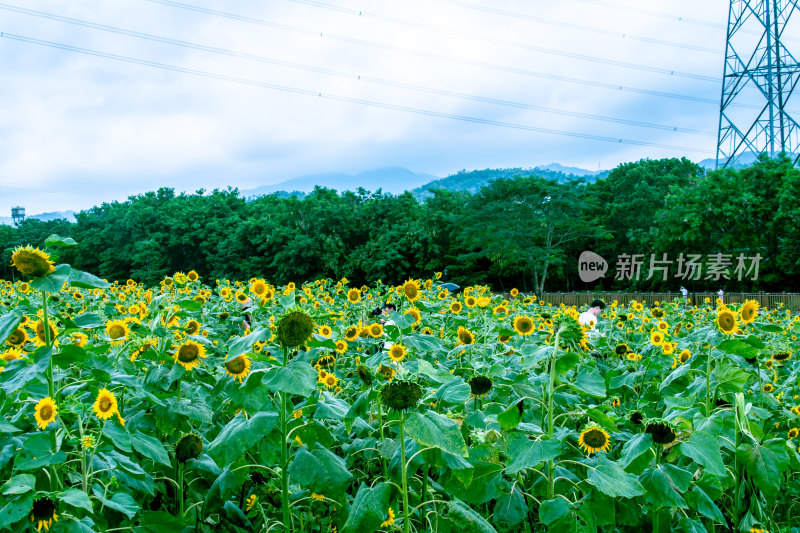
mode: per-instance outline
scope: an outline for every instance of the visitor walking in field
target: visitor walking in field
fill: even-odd
[[[578,322],[582,325],[591,326],[593,329],[596,325],[599,317],[605,307],[604,301],[597,299],[590,304],[590,308],[579,316]]]

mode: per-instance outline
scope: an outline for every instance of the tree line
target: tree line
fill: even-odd
[[[97,206],[76,215],[76,222],[27,220],[16,226],[0,226],[0,277],[11,280],[10,254],[17,245],[41,245],[51,233],[74,238],[79,246],[59,250],[59,260],[111,280],[131,279],[153,285],[174,272],[196,270],[206,281],[263,277],[276,284],[345,276],[354,284],[395,283],[445,270],[447,280],[464,286],[483,282],[500,291],[515,287],[529,292],[589,290],[674,290],[683,285],[691,290],[800,291],[800,172],[786,156],[771,159],[762,156],[751,168],[708,171],[683,157],[625,163],[591,184],[578,177],[561,180],[529,175],[491,180],[476,193],[436,189],[422,202],[409,193],[396,195],[360,190],[341,192],[321,187],[302,197],[280,193],[246,200],[234,189],[181,193],[165,188]],[[591,282],[582,281],[577,258],[588,249],[608,261],[606,276]],[[639,276],[625,275],[620,263],[640,261]],[[748,258],[749,272],[737,271],[737,258]],[[686,276],[692,257],[698,266]]]

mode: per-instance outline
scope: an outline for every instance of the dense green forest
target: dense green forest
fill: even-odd
[[[154,283],[175,272],[194,270],[206,279],[265,277],[275,283],[346,277],[353,283],[371,283],[377,280],[393,283],[446,270],[448,280],[462,285],[485,283],[500,291],[516,287],[530,292],[602,289],[645,290],[676,289],[682,285],[692,290],[800,290],[800,171],[786,158],[760,158],[752,167],[707,172],[687,159],[644,160],[623,164],[593,181],[539,175],[497,177],[475,191],[432,189],[422,201],[410,193],[395,195],[360,190],[339,192],[321,187],[304,196],[277,194],[245,200],[236,189],[177,194],[167,187],[78,213],[76,222],[27,220],[15,227],[0,226],[0,277],[11,280],[10,253],[17,245],[40,245],[52,233],[74,238],[80,245],[61,251],[61,260],[106,278]],[[608,270],[601,280],[586,284],[579,279],[578,256],[588,249],[608,260]],[[618,276],[620,254],[642,254],[641,276]],[[686,257],[703,265],[687,277]],[[736,270],[738,257],[751,258],[748,264],[749,272]],[[669,270],[649,271],[651,255]],[[707,264],[715,253],[717,268]]]

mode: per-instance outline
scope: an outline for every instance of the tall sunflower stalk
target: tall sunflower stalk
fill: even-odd
[[[554,436],[554,408],[553,404],[554,394],[554,389],[556,374],[556,364],[561,334],[565,327],[564,325],[561,325],[556,332],[553,351],[549,363],[550,376],[549,376],[547,413],[548,419],[548,437],[551,441]],[[549,499],[554,499],[554,486],[555,482],[554,475],[554,462],[552,459],[548,461],[548,491]]]
[[[280,412],[281,440],[281,495],[284,531],[292,531],[291,514],[289,503],[288,472],[287,444],[287,393],[281,390],[279,393],[281,403]],[[288,347],[283,345],[283,366],[285,367],[289,358]]]

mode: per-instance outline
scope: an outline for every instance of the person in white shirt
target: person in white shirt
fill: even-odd
[[[585,325],[594,328],[598,322],[598,318],[605,307],[604,301],[596,299],[590,304],[590,308],[579,316],[578,320],[581,325]]]

